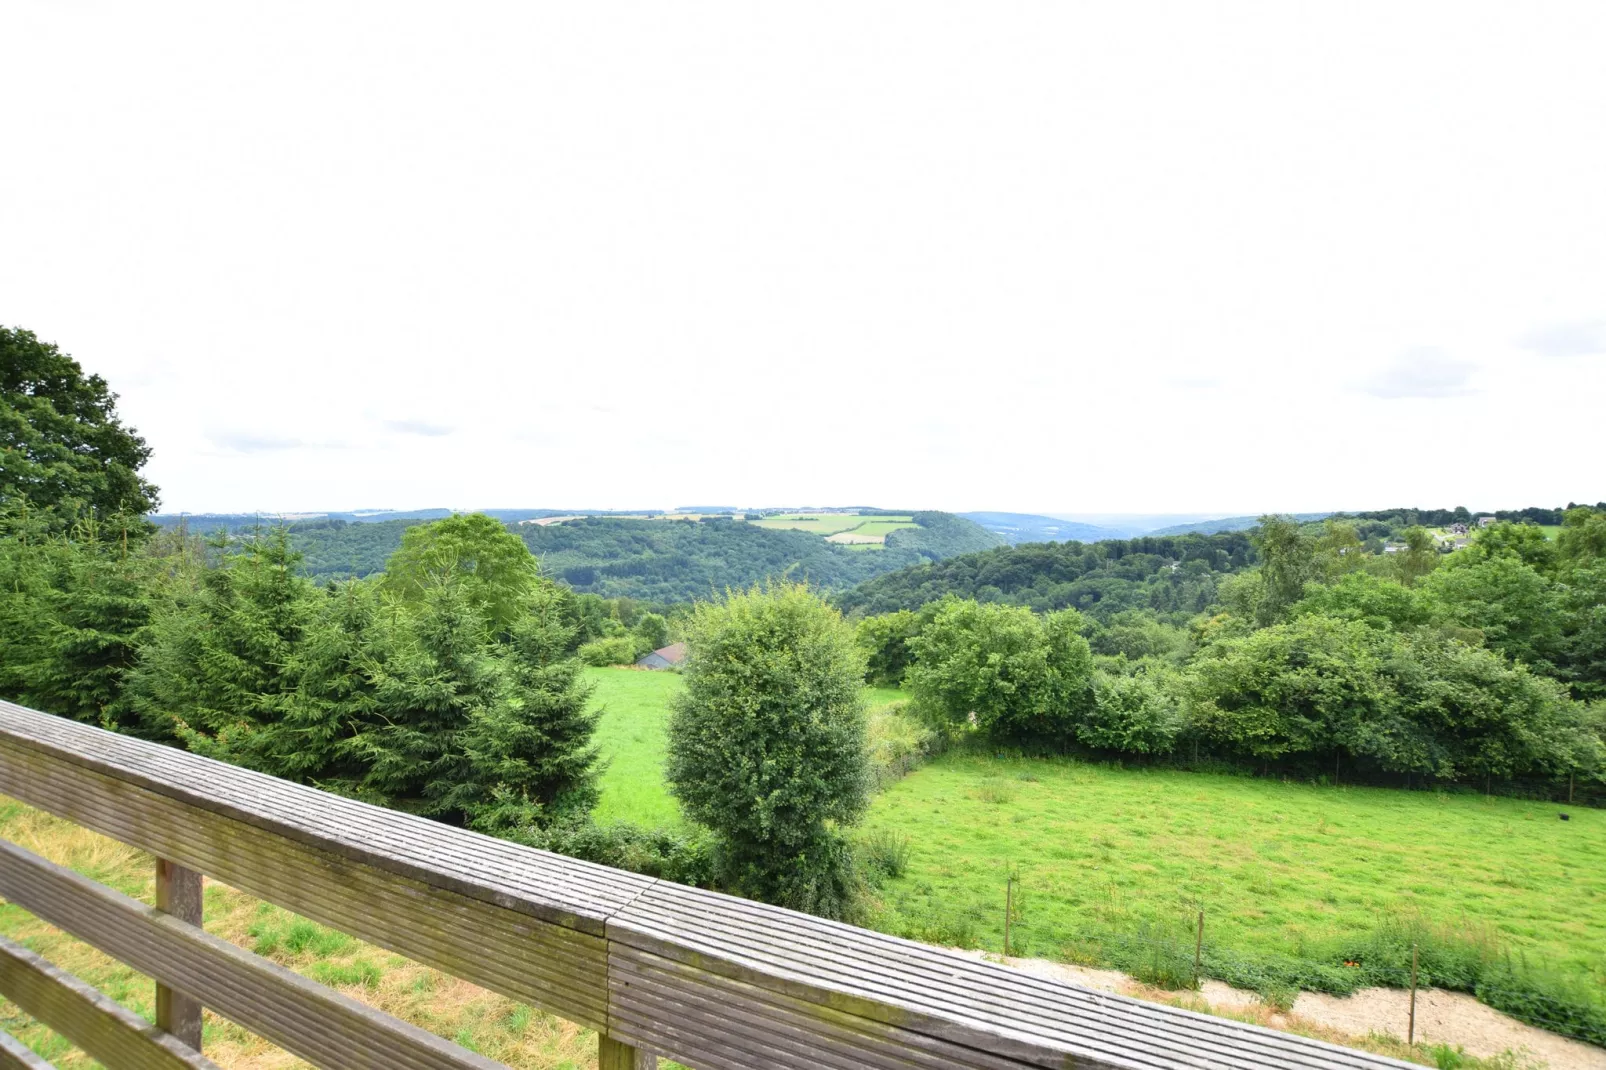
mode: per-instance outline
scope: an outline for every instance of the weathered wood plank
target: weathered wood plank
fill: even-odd
[[[52,1065],[10,1034],[0,1029],[0,1070],[54,1070]]]
[[[203,925],[203,886],[201,874],[159,857],[156,861],[155,892],[155,905],[157,909],[195,926]],[[190,1048],[199,1051],[202,1045],[202,1005],[197,1001],[173,990],[166,985],[158,984],[155,990],[156,1026],[173,1035]]]
[[[601,937],[540,920],[530,912],[507,909],[481,898],[472,898],[221,815],[201,805],[157,793],[46,753],[33,752],[0,732],[0,791],[360,938],[503,994],[597,1029],[606,1028],[606,950]]]
[[[625,1044],[606,1034],[599,1034],[598,1066],[600,1070],[657,1070],[657,1058],[650,1053]]]
[[[505,1070],[502,1065],[326,988],[190,925],[0,840],[0,895],[159,981],[196,998],[215,1011],[315,1065],[330,1070]]]
[[[942,950],[736,898],[660,882],[609,921],[614,1034],[665,1052],[665,1041],[643,1031],[645,1022],[623,1021],[636,997],[622,987],[632,961],[624,946],[688,967],[690,972],[663,971],[654,981],[657,993],[688,997],[712,975],[750,985],[759,1004],[784,997],[798,1004],[828,1008],[862,1020],[937,1039],[955,1047],[1036,1066],[1090,1066],[1294,1068],[1376,1068],[1408,1065],[1386,1058],[1177,1009],[1057,983]]]
[[[352,800],[220,762],[0,701],[0,739],[9,739],[31,752],[49,755],[347,858],[567,927],[601,935],[605,918],[653,882],[650,878],[525,847],[419,817]]]
[[[120,1070],[216,1070],[216,1065],[174,1035],[157,1027],[71,974],[63,971],[32,951],[5,938],[0,938],[0,992],[35,1018],[102,1063]]]

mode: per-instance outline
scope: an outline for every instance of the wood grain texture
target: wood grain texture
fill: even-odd
[[[599,1070],[656,1070],[658,1064],[656,1056],[621,1042],[606,1034],[599,1034],[598,1065]]]
[[[119,1004],[72,974],[65,972],[22,945],[0,937],[0,992],[36,1019],[102,1063],[118,1070],[217,1070],[214,1064],[182,1041]]]
[[[155,905],[157,909],[192,925],[201,926],[203,922],[203,879],[201,874],[159,857],[155,862]],[[202,1045],[202,1006],[199,1002],[159,983],[155,990],[155,1020],[157,1027],[173,1035],[189,1048],[199,1051]]]
[[[532,911],[515,910],[398,874],[391,870],[226,817],[205,807],[150,790],[15,743],[0,727],[0,792],[180,864],[361,939],[592,1028],[606,1028],[606,949],[602,937],[538,919]],[[7,712],[0,703],[0,726]]]
[[[211,1009],[316,1066],[333,1070],[506,1070],[502,1065],[333,991],[159,911],[0,840],[0,895],[43,919],[163,983],[200,1000]]]
[[[0,1070],[55,1070],[51,1064],[7,1032],[0,1030]]]

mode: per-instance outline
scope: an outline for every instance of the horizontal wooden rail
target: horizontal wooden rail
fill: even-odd
[[[215,1011],[319,1067],[356,1070],[392,1066],[409,1070],[505,1070],[502,1065],[344,996],[184,922],[6,842],[0,840],[0,895],[156,980],[201,1001]]]
[[[569,859],[328,794],[200,757],[0,702],[0,791],[371,942],[604,1032],[603,1055],[610,1067],[650,1065],[649,1052],[704,1070],[978,1068],[1248,1068],[1252,1070],[1372,1070],[1409,1064],[1253,1026],[1050,981],[950,952],[802,914]],[[195,929],[12,849],[0,853],[0,892],[96,944],[293,1051],[294,1030],[336,1013],[312,984]],[[410,1055],[386,1066],[469,1066]],[[304,1056],[320,1066],[363,1066],[321,1054]],[[361,1030],[363,1014],[347,1007],[344,1029]],[[246,1005],[276,999],[271,1014]]]
[[[217,1070],[214,1063],[71,974],[57,968],[27,948],[0,937],[0,994],[105,1065],[134,1070]],[[0,851],[10,846],[0,842]]]
[[[10,1034],[0,1030],[0,1070],[55,1070],[52,1065]]]

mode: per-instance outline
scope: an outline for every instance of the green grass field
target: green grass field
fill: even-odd
[[[622,668],[587,668],[587,678],[596,685],[592,704],[604,711],[595,736],[599,750],[609,764],[601,780],[602,795],[594,816],[600,821],[624,820],[648,826],[674,825],[682,821],[677,802],[668,793],[663,774],[669,700],[681,687],[681,678],[676,673],[645,671]],[[865,688],[866,705],[871,710],[908,697],[903,691],[887,688]]]
[[[996,949],[1001,945],[1005,878],[1016,872],[1024,906],[1011,938],[1019,953],[1077,960],[1080,941],[1093,934],[1150,931],[1190,943],[1197,910],[1205,910],[1208,940],[1235,950],[1303,958],[1315,944],[1364,935],[1387,916],[1411,916],[1495,938],[1541,965],[1606,986],[1606,812],[1575,809],[1564,823],[1553,804],[1368,788],[1330,788],[1207,774],[1113,768],[1054,760],[1011,760],[956,754],[942,757],[893,785],[875,800],[865,826],[906,835],[911,849],[907,874],[885,885],[879,926],[895,932],[944,933]]]
[[[801,530],[825,536],[857,528],[866,519],[855,514],[821,513],[799,513],[771,516],[748,522],[760,527],[778,530]]]

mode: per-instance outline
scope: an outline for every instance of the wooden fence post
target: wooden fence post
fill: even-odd
[[[1418,975],[1418,946],[1413,944],[1411,976],[1410,1005],[1408,1031],[1408,1046],[1414,1044],[1414,1029]]]
[[[657,1057],[652,1054],[619,1042],[604,1033],[599,1033],[599,1070],[657,1070]]]
[[[1198,913],[1196,936],[1196,945],[1194,961],[1194,980],[1196,987],[1200,980],[1202,953],[1202,937],[1204,925],[1204,912],[1202,908]]]
[[[202,878],[200,874],[159,857],[156,863],[155,908],[191,924],[201,927],[203,920]],[[199,1053],[202,1045],[202,1003],[159,983],[156,987],[156,1025]]]

